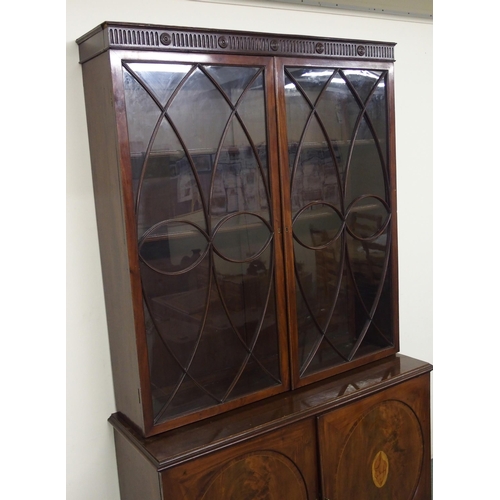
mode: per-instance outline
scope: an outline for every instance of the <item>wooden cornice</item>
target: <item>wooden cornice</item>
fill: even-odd
[[[341,58],[349,59],[393,61],[395,43],[288,35],[195,28],[174,27],[140,24],[105,22],[77,40],[80,50],[80,64],[110,49],[150,50],[170,52],[208,52],[213,53],[273,55],[296,57]]]

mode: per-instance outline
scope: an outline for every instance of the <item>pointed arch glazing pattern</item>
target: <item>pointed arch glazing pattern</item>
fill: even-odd
[[[126,109],[129,135],[141,278],[142,282],[154,417],[156,423],[216,405],[281,384],[274,290],[275,245],[268,165],[268,138],[263,67],[133,62],[123,65]]]
[[[383,70],[365,70],[317,67],[285,67],[285,98],[287,122],[290,192],[296,290],[299,376],[304,377],[393,345],[393,339],[390,309],[391,295],[390,259],[392,212],[389,183],[386,80],[387,72]]]

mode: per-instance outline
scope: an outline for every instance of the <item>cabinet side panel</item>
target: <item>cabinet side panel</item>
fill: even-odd
[[[118,151],[112,83],[110,74],[108,53],[106,53],[83,64],[83,76],[96,211],[110,346],[116,404],[117,410],[123,413],[138,426],[143,428],[143,417],[140,401],[140,386],[129,265],[127,250],[126,234]]]
[[[162,500],[159,478],[158,472],[152,464],[126,439],[119,432],[115,431],[115,442],[119,479],[120,492],[121,500]]]

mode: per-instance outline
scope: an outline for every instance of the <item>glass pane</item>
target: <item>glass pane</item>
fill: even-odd
[[[160,104],[164,106],[180,82],[191,69],[193,65],[187,64],[177,64],[151,63],[130,63],[127,66],[134,75],[136,81],[141,83],[155,98],[159,100]]]
[[[146,325],[155,421],[160,422],[215,405],[280,384],[279,348],[274,299],[274,252],[267,154],[267,129],[263,69],[258,67],[249,67],[133,62],[124,69],[127,116],[130,136],[142,285],[146,311]]]
[[[245,213],[226,218],[221,225],[220,224],[214,237],[214,248],[217,254],[228,260],[244,261],[249,259],[253,259],[270,243],[271,231],[270,227],[261,219],[254,215]]]
[[[285,93],[288,133],[289,166],[291,175],[290,193],[292,208],[298,318],[299,372],[303,377],[388,346],[392,344],[390,313],[389,259],[390,207],[387,165],[387,150],[385,76],[384,72],[331,68],[285,68]]]
[[[373,91],[376,84],[383,72],[355,69],[341,71],[344,76],[353,87],[354,91],[363,103],[365,103]]]
[[[184,83],[169,107],[168,114],[189,151],[193,153],[209,153],[216,150],[224,132],[231,112],[231,108],[215,85],[201,69],[197,68]]]
[[[346,126],[343,114],[345,111],[345,105],[344,101],[347,90],[346,84],[337,71],[334,76],[330,80],[316,105],[316,110],[318,117],[323,124],[331,141],[336,143],[350,139]]]
[[[343,224],[342,217],[335,209],[328,205],[319,203],[309,206],[298,214],[293,223],[293,233],[295,238],[304,246],[316,249],[331,244],[339,237]]]
[[[382,157],[383,162],[387,163],[387,111],[385,95],[385,79],[381,79],[379,82],[366,107],[366,112],[365,116],[368,123],[368,119],[373,127],[373,138],[377,141]]]
[[[248,132],[252,142],[258,150],[260,146],[267,144],[266,133],[266,129],[261,126],[265,116],[264,87],[264,74],[260,73],[254,77],[250,85],[242,95],[238,104],[238,114],[241,118],[244,125]],[[266,162],[267,158],[263,155],[262,161],[264,161],[264,173],[267,174]],[[247,142],[243,137],[237,135],[235,141],[241,140]],[[249,151],[246,149],[246,156],[249,157]]]
[[[234,106],[241,97],[243,92],[249,85],[259,72],[256,68],[248,67],[216,66],[207,66],[206,70],[222,89],[224,95],[228,97]]]
[[[368,194],[377,196],[387,201],[388,196],[386,189],[386,178],[384,174],[384,166],[374,141],[356,140],[352,145],[351,159],[347,174],[345,199],[347,205],[359,197]]]

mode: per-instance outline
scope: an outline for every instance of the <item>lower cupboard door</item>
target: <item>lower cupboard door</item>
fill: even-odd
[[[163,498],[172,500],[313,500],[317,498],[318,489],[316,448],[314,420],[307,420],[284,428],[210,454],[173,468],[162,473]]]
[[[428,373],[318,417],[318,425],[322,484],[324,500],[429,500],[431,496],[430,468],[429,379]]]

